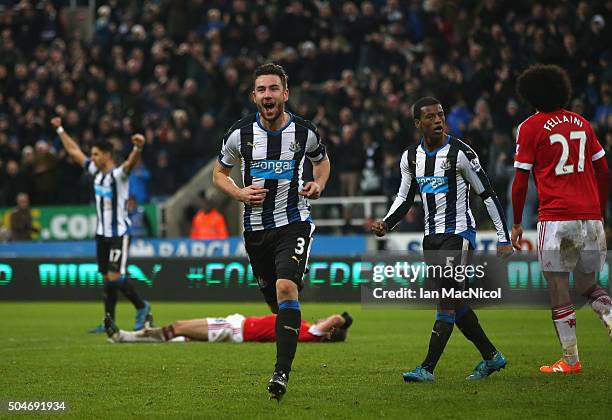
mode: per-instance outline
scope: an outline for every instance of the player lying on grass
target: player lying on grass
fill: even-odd
[[[240,314],[234,314],[223,318],[206,318],[177,321],[160,328],[146,328],[140,331],[125,331],[118,328],[110,316],[105,319],[106,332],[112,342],[116,343],[188,341],[231,342],[235,343],[248,342],[275,342],[275,332],[276,314],[256,317],[246,317]],[[348,330],[353,321],[349,313],[345,312],[341,315],[335,314],[310,324],[302,319],[298,332],[298,341],[303,342],[334,342],[346,340]]]

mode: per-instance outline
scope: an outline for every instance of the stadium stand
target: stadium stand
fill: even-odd
[[[220,139],[229,124],[255,108],[248,101],[251,71],[261,62],[276,61],[288,70],[291,93],[289,108],[317,123],[335,167],[325,196],[394,195],[399,181],[397,163],[401,150],[416,140],[409,106],[416,98],[428,94],[438,97],[446,107],[449,132],[467,140],[477,150],[505,207],[507,208],[516,125],[532,111],[517,102],[513,84],[519,72],[533,62],[557,63],[569,69],[574,89],[570,108],[590,118],[610,160],[612,144],[612,51],[609,44],[612,15],[612,1],[511,1],[492,0],[452,2],[435,0],[417,1],[201,1],[161,0],[97,1],[90,28],[76,30],[66,1],[0,1],[0,206],[14,206],[17,192],[29,192],[33,205],[87,203],[92,199],[85,179],[77,190],[62,188],[73,179],[86,176],[66,155],[48,121],[55,114],[63,116],[65,127],[86,149],[98,138],[110,138],[119,153],[125,155],[131,132],[142,130],[147,136],[142,168],[150,173],[147,192],[158,202],[172,195],[218,153]]]

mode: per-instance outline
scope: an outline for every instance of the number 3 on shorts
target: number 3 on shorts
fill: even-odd
[[[303,237],[298,237],[297,240],[297,245],[294,251],[296,255],[300,255],[303,254],[304,250],[305,240]]]

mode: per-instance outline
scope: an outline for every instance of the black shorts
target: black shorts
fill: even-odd
[[[281,227],[256,231],[244,231],[245,247],[253,270],[253,274],[257,281],[267,303],[272,304],[276,303],[276,280],[281,279],[287,279],[293,281],[298,287],[298,291],[303,288],[303,276],[307,265],[314,227],[313,223],[301,221],[289,224]]]
[[[117,272],[123,275],[126,273],[127,260],[129,244],[129,236],[127,235],[116,237],[105,237],[100,235],[96,235],[97,260],[99,272],[104,275],[110,272]]]
[[[447,255],[457,259],[456,263],[467,264],[469,259],[469,251],[473,250],[471,243],[465,238],[456,234],[434,234],[425,236],[422,243],[423,251],[427,252],[425,256],[430,255],[434,256],[436,253],[427,251],[441,251],[438,255]]]
[[[441,270],[427,279],[433,282],[429,285],[441,292],[442,289],[463,291],[468,289],[468,280],[463,276],[457,276],[437,275],[441,273],[449,273],[448,266],[466,266],[470,263],[471,251],[474,249],[468,240],[456,234],[435,234],[425,236],[423,240],[423,249],[426,263],[428,267],[435,266],[441,267]],[[446,298],[440,300],[439,308],[445,310],[453,310],[462,305],[462,299]]]

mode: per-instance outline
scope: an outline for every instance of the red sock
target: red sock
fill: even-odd
[[[169,341],[176,337],[176,334],[174,328],[172,324],[170,324],[170,325],[162,327],[162,331],[165,341]]]
[[[605,290],[598,285],[594,285],[594,286],[582,295],[587,298],[592,308],[604,322],[607,322],[603,319],[612,311],[612,300]]]
[[[588,299],[590,304],[596,301],[609,305],[612,304],[612,300],[605,290],[598,285],[595,285],[582,295]]]

